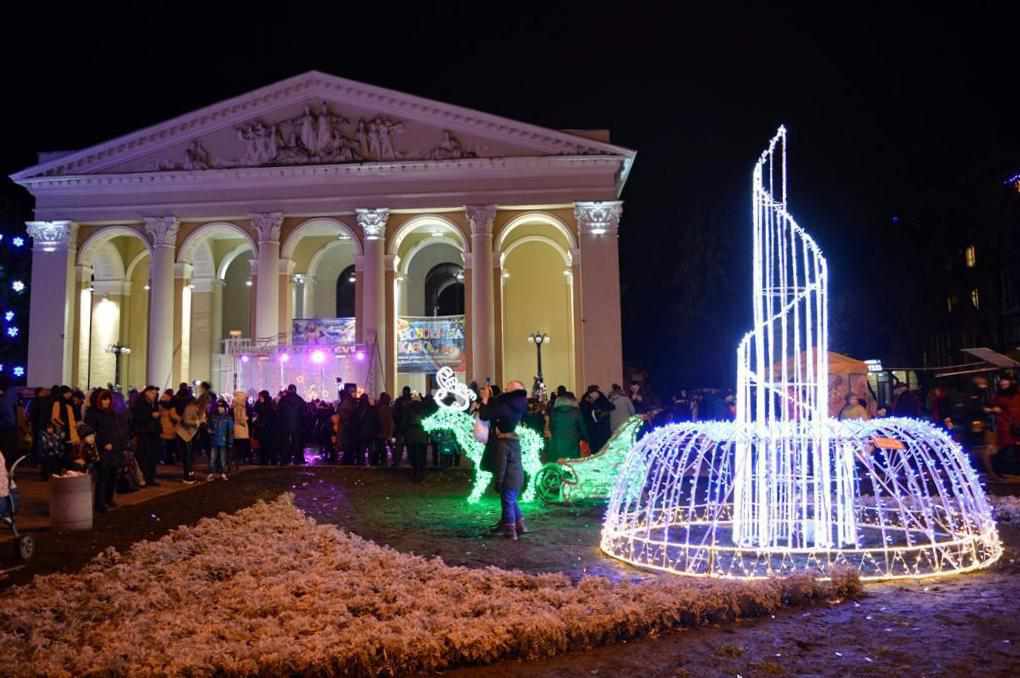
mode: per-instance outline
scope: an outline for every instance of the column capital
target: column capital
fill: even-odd
[[[597,202],[581,202],[575,203],[575,217],[582,235],[589,235],[600,236],[609,233],[615,234],[618,230],[620,218],[622,214],[623,205],[622,201],[601,201]]]
[[[33,250],[47,252],[66,251],[72,247],[75,241],[77,225],[70,221],[63,220],[59,221],[34,221],[26,222],[27,233],[33,240]]]
[[[161,216],[159,217],[146,217],[143,219],[145,232],[148,237],[150,245],[156,248],[162,247],[173,248],[176,246],[176,241],[180,223],[177,218],[173,216]]]
[[[389,208],[365,209],[356,209],[356,220],[364,235],[365,240],[376,240],[384,237],[386,224],[390,213]]]
[[[254,213],[250,215],[250,219],[252,226],[257,230],[259,244],[266,243],[279,243],[281,229],[283,221],[283,214],[278,212],[270,213]]]
[[[497,210],[496,205],[470,205],[465,207],[465,212],[469,222],[472,235],[491,235],[492,229]]]

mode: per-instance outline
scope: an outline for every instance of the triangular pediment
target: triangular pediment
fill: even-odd
[[[575,134],[551,130],[312,71],[87,149],[52,157],[11,177],[16,181],[42,177],[310,165],[460,160],[467,158],[489,158],[593,155],[634,158],[634,151]]]

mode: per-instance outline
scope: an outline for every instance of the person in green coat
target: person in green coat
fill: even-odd
[[[552,462],[564,458],[576,458],[580,456],[580,441],[588,439],[588,434],[582,414],[577,400],[573,393],[567,392],[556,398],[550,414],[550,426],[551,438],[546,448],[545,461]]]

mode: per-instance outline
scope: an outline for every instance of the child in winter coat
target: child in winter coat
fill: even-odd
[[[234,426],[233,417],[228,414],[227,404],[220,400],[216,406],[215,412],[208,424],[211,447],[209,474],[207,480],[211,481],[218,477],[224,480],[228,479],[226,472],[228,461],[228,455],[233,444]]]

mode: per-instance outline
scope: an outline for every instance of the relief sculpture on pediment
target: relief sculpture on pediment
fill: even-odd
[[[355,122],[332,110],[324,101],[318,106],[306,105],[302,114],[275,122],[256,119],[234,127],[235,138],[241,145],[241,152],[235,157],[217,157],[202,140],[192,140],[185,150],[183,162],[160,162],[157,169],[184,171],[246,167],[411,160],[447,160],[479,157],[477,152],[470,149],[449,130],[443,130],[441,141],[432,147],[416,151],[398,149],[398,141],[405,130],[405,122],[381,115],[359,118]]]

